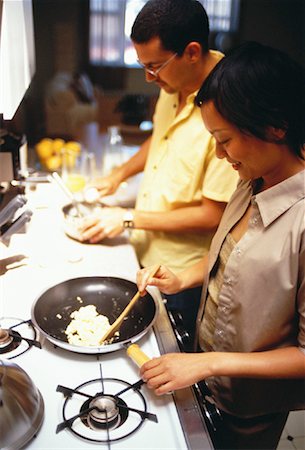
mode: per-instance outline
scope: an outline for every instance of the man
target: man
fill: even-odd
[[[208,250],[212,236],[218,225],[226,204],[237,184],[237,176],[226,161],[217,159],[214,140],[204,127],[199,108],[194,105],[194,98],[203,81],[222,57],[220,53],[208,49],[209,22],[203,6],[197,0],[149,0],[139,13],[133,25],[131,37],[137,53],[139,62],[144,67],[147,82],[155,82],[161,89],[154,116],[154,126],[152,135],[129,161],[117,168],[99,184],[100,195],[112,194],[122,181],[144,170],[144,174],[138,195],[135,209],[105,208],[99,217],[88,218],[83,227],[83,239],[95,243],[106,237],[113,237],[121,233],[125,227],[133,229],[131,238],[141,265],[145,266],[157,263],[166,265],[176,272],[185,269],[201,259]],[[188,331],[192,334],[201,291],[197,288],[178,294],[178,298],[168,298],[168,308],[181,310]]]

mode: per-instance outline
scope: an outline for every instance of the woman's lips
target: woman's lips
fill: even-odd
[[[238,162],[234,162],[236,163],[231,163],[232,167],[234,170],[238,170],[241,164]]]

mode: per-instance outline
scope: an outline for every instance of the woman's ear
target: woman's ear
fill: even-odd
[[[268,133],[271,139],[272,138],[276,140],[276,141],[280,141],[284,139],[286,135],[287,130],[282,128],[268,127]]]

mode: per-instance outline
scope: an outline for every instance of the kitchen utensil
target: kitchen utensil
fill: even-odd
[[[53,178],[67,196],[71,201],[77,212],[79,217],[83,217],[83,214],[79,205],[79,203],[76,199],[73,194],[68,188],[63,180],[57,172],[53,172],[52,175]]]
[[[0,440],[1,448],[6,449],[20,449],[32,439],[42,425],[44,414],[44,403],[41,394],[27,373],[16,364],[12,363],[7,360],[0,360]]]
[[[34,213],[30,210],[25,210],[20,216],[7,226],[3,226],[0,231],[0,240],[4,243],[8,243],[11,236],[15,233],[20,232],[26,223],[30,221],[33,214]]]
[[[79,202],[78,205],[82,212],[83,217],[80,218],[74,204],[70,203],[66,205],[62,208],[63,217],[64,221],[64,230],[67,235],[77,240],[81,240],[81,236],[79,232],[79,227],[82,223],[82,218],[90,215],[98,213],[102,209],[103,205],[97,202],[98,203]]]
[[[27,200],[25,196],[20,194],[18,194],[8,203],[6,205],[0,212],[0,227],[1,227],[6,223],[13,220],[13,218],[18,209],[23,207],[27,202]]]
[[[27,199],[24,195],[18,194],[11,200],[5,206],[0,212],[0,241],[7,245],[9,242],[11,236],[15,233],[20,232],[24,225],[31,220],[32,215],[32,211],[28,209],[24,211],[16,218],[17,211],[21,208],[27,203]]]
[[[135,342],[145,335],[152,326],[159,311],[159,305],[152,292],[139,299],[133,308],[128,319],[123,322],[120,328],[119,336],[114,337],[113,343],[89,347],[72,345],[68,343],[65,331],[71,320],[70,314],[82,306],[91,304],[95,305],[98,313],[107,316],[110,322],[115,321],[137,291],[137,285],[131,281],[125,279],[113,277],[83,277],[67,280],[49,288],[40,295],[32,306],[32,320],[35,327],[51,342],[57,346],[78,353],[105,353],[121,349],[125,344]]]
[[[109,330],[101,337],[100,344],[101,344],[106,340],[112,337],[115,332],[119,329],[122,323],[128,315],[140,297],[140,293],[138,290],[137,292],[123,311],[111,326]],[[148,279],[154,276],[159,269],[161,265],[155,265],[150,272],[149,275]]]

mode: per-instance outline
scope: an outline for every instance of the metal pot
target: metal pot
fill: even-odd
[[[119,336],[114,338],[112,343],[99,346],[93,346],[89,347],[72,345],[68,343],[65,331],[71,320],[70,314],[82,306],[91,304],[95,305],[98,313],[108,317],[110,324],[113,323],[127,305],[137,290],[136,284],[128,280],[114,277],[83,277],[67,280],[48,289],[34,302],[32,309],[32,320],[34,324],[45,337],[55,345],[77,353],[105,353],[120,349],[131,342],[135,342],[145,335],[152,326],[159,311],[158,301],[148,294],[138,300],[127,319],[121,324]]]
[[[42,397],[39,391],[25,371],[15,364],[5,360],[0,360],[0,439],[1,449],[5,450],[21,448],[32,439],[42,425],[44,414],[44,405]]]
[[[97,202],[93,203],[85,202],[79,202],[78,204],[78,210],[73,203],[68,204],[63,207],[62,211],[64,219],[64,230],[66,234],[74,239],[81,240],[81,236],[79,232],[79,228],[82,223],[83,218],[90,215],[99,213],[103,206],[102,204]],[[79,216],[79,210],[83,216]]]

